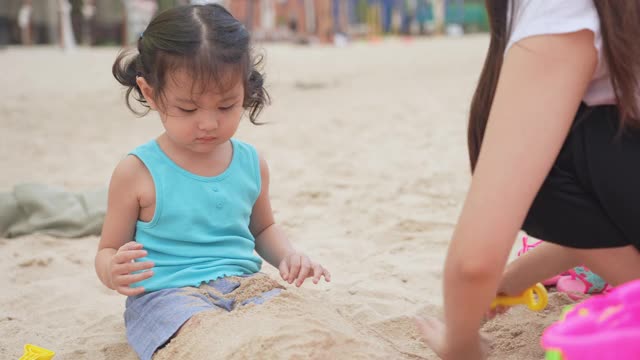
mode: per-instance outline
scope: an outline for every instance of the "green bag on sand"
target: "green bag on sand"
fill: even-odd
[[[66,191],[62,188],[40,184],[19,184],[10,192],[0,192],[0,237],[12,238],[33,233],[41,233],[53,236],[71,238],[100,234],[106,211],[107,197],[107,189],[75,193]]]

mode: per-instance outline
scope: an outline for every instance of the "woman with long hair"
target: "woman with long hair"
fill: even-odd
[[[585,265],[614,286],[640,277],[640,85],[640,0],[596,0],[486,0],[491,26],[491,39],[485,62],[471,106],[468,133],[468,146],[473,178],[447,254],[444,275],[444,323],[434,319],[418,319],[419,329],[429,346],[444,359],[482,359],[485,355],[478,330],[495,294],[518,295],[535,283],[578,265]],[[520,229],[546,242],[505,267],[514,239]]]

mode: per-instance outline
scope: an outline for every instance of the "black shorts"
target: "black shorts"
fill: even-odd
[[[625,130],[623,134],[618,135],[619,119],[617,108],[612,105],[590,107],[583,105],[578,110],[572,129],[565,142],[558,157],[535,199],[523,225],[524,231],[537,238],[572,248],[607,248],[633,245],[640,250],[640,130]]]

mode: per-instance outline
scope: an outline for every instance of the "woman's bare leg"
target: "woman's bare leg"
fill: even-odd
[[[526,289],[536,283],[544,280],[576,266],[584,265],[601,277],[607,282],[614,286],[636,279],[640,279],[640,251],[631,245],[623,247],[596,249],[580,249],[565,247],[551,243],[545,242],[508,264],[497,292],[509,295],[519,295]]]
[[[636,279],[640,279],[640,251],[633,246],[629,245],[624,247],[585,250],[583,249],[573,249],[577,257],[581,259],[582,264],[601,277],[608,283],[614,286]]]
[[[574,249],[547,242],[543,242],[532,250],[519,257],[507,265],[497,292],[507,295],[515,296],[521,294],[523,291],[537,283],[563,272],[574,267],[583,264],[577,256]]]

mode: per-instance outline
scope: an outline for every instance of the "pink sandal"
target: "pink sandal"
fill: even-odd
[[[561,277],[557,282],[556,287],[559,292],[565,293],[573,300],[578,300],[583,299],[585,295],[592,294],[606,293],[614,289],[599,276],[583,266],[579,266],[569,270],[569,275]]]
[[[523,235],[522,240],[521,238],[522,243],[522,247],[517,253],[518,257],[529,251],[534,248],[541,244],[544,241],[540,240],[530,244],[528,242],[529,237],[527,235]]]

